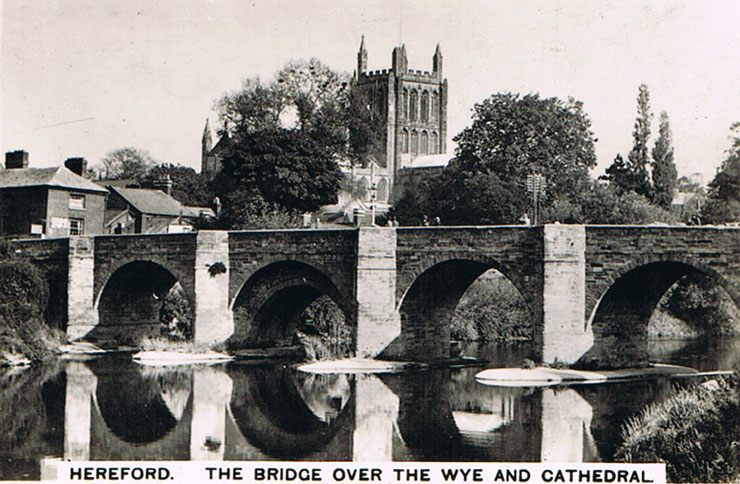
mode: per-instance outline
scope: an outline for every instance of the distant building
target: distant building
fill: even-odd
[[[360,166],[354,166],[347,160],[340,162],[340,167],[351,182],[340,192],[338,204],[322,209],[322,217],[325,221],[346,220],[348,211],[364,210],[374,205],[377,211],[384,213],[402,195],[404,180],[414,177],[438,175],[450,159],[446,155],[448,83],[443,76],[443,57],[439,43],[432,57],[432,71],[426,71],[409,69],[405,45],[393,48],[390,68],[372,71],[368,70],[368,54],[363,35],[357,56],[357,67],[353,81],[353,87],[365,95],[369,108],[382,120],[381,130],[383,138],[378,150],[370,155]],[[210,125],[207,119],[201,141],[202,155],[200,171],[211,179],[221,170],[223,156],[231,141],[226,131],[213,147]],[[416,159],[430,157],[421,165],[418,173],[411,175],[417,167]],[[436,169],[430,169],[429,158],[438,164]]]
[[[183,205],[164,191],[157,189],[133,188],[125,188],[108,185],[110,193],[107,204],[105,222],[105,233],[112,234],[167,233],[194,231],[193,224],[201,217],[214,217],[214,211],[207,207],[189,207]]]
[[[107,191],[81,176],[85,171],[87,162],[82,158],[70,158],[65,162],[65,166],[50,168],[29,168],[29,154],[24,151],[6,152],[5,170],[0,171],[0,235],[16,237],[60,237],[101,234],[104,229],[104,219]]]

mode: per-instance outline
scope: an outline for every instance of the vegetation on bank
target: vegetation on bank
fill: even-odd
[[[41,270],[27,260],[13,256],[6,243],[0,247],[0,285],[3,289],[0,293],[0,365],[4,366],[52,359],[58,352],[58,348],[64,341],[64,334],[59,330],[50,328],[43,319],[49,296],[49,287],[46,279]]]
[[[626,462],[666,462],[668,480],[672,482],[733,482],[740,478],[740,377],[736,371],[732,376],[701,384],[697,384],[681,390],[674,396],[662,402],[649,405],[636,417],[628,421],[622,430],[623,441],[616,454],[617,461]]]

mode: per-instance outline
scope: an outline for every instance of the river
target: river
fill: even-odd
[[[54,462],[61,458],[77,460],[328,460],[565,461],[576,462],[611,461],[616,449],[622,424],[650,403],[666,399],[676,391],[677,380],[662,378],[631,382],[551,388],[504,388],[481,385],[473,379],[480,367],[419,370],[390,375],[310,375],[286,363],[233,363],[213,367],[153,368],[139,365],[122,355],[5,371],[0,377],[0,458],[0,479],[37,480],[49,476]],[[651,343],[651,360],[686,365],[702,370],[728,369],[740,365],[740,338],[687,341],[656,341]],[[529,349],[524,346],[513,348],[465,348],[496,362],[496,366],[517,366]]]

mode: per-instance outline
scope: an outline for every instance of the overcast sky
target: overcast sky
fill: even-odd
[[[83,156],[95,164],[107,152],[127,145],[147,150],[157,160],[200,168],[200,140],[206,117],[216,126],[213,102],[224,93],[238,89],[243,78],[256,75],[268,80],[287,60],[317,57],[334,69],[353,72],[361,34],[365,33],[370,69],[390,68],[392,47],[405,42],[411,69],[430,70],[435,45],[440,42],[444,57],[444,75],[449,79],[448,130],[451,137],[469,124],[472,105],[497,92],[536,93],[582,100],[596,137],[599,166],[594,174],[601,173],[619,151],[624,155],[630,150],[638,87],[643,82],[649,86],[654,115],[652,146],[660,111],[667,110],[673,130],[679,174],[701,172],[710,180],[728,147],[729,126],[740,119],[740,1],[495,1],[469,1],[227,0],[3,0],[0,61],[2,70],[0,145],[2,151],[29,150],[32,167],[59,165],[68,156]]]

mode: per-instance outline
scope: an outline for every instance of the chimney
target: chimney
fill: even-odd
[[[87,162],[85,158],[79,157],[73,157],[67,159],[64,163],[65,167],[74,173],[80,176],[84,177],[87,169]]]
[[[173,185],[173,181],[169,175],[165,175],[159,178],[154,184],[154,188],[160,190],[164,192],[168,195],[171,195]]]
[[[10,152],[6,152],[5,169],[23,169],[28,168],[29,164],[29,157],[28,152],[21,150]]]

